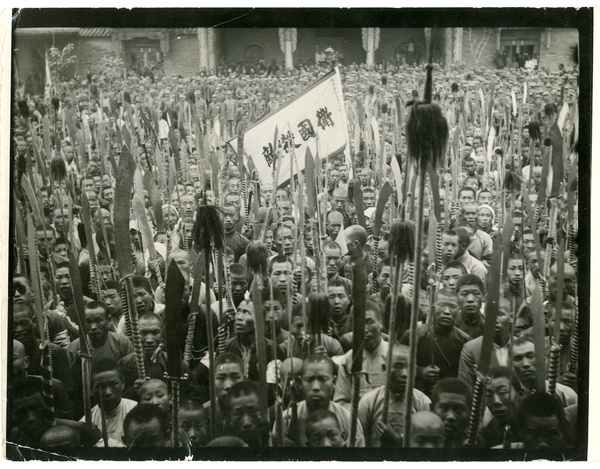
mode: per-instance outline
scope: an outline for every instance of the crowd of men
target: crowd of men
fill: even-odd
[[[433,95],[449,125],[451,139],[439,168],[439,196],[428,181],[423,200],[419,200],[406,148],[405,117],[423,90],[425,70],[405,65],[389,70],[352,65],[340,69],[349,124],[362,123],[359,141],[350,141],[344,153],[317,160],[318,213],[310,213],[310,186],[296,180],[282,187],[251,172],[235,149],[222,143],[283,105],[326,74],[325,67],[313,66],[282,73],[150,79],[134,77],[105,85],[95,77],[57,84],[46,96],[16,96],[14,112],[13,235],[9,443],[35,448],[87,447],[259,446],[561,449],[577,445],[578,372],[577,247],[577,71],[434,67]],[[400,280],[391,234],[396,224],[418,225],[419,207],[425,210],[421,258],[403,261]],[[203,248],[197,233],[222,232],[223,247]],[[123,200],[120,182],[127,171],[126,159],[136,166]],[[208,207],[215,208],[220,226],[201,226]],[[378,122],[383,144],[379,148],[370,132],[372,117]],[[256,251],[266,253],[266,269],[256,269]],[[125,240],[120,229],[123,202],[128,215]],[[419,316],[411,322],[411,306],[417,301]],[[361,368],[355,369],[357,350],[362,353]],[[401,174],[391,171],[395,159]]]

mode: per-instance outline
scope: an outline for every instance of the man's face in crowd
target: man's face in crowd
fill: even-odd
[[[182,441],[189,441],[190,446],[199,446],[205,438],[206,432],[206,413],[203,408],[193,409],[184,409],[180,408],[178,414]]]
[[[70,299],[72,296],[71,284],[71,280],[69,270],[67,267],[62,267],[55,270],[55,286],[57,290],[60,294],[61,298],[66,299]]]
[[[492,215],[489,210],[485,209],[480,209],[477,215],[477,226],[481,229],[486,230],[490,228],[491,228],[492,219]]]
[[[53,223],[55,227],[60,233],[64,233],[66,228],[68,228],[69,224],[69,211],[63,208],[62,213],[60,208],[56,208],[53,212]]]
[[[82,187],[85,192],[91,192],[95,191],[95,184],[93,178],[87,178],[82,181]]]
[[[305,398],[307,406],[310,410],[324,409],[328,408],[333,394],[335,382],[332,369],[329,364],[325,362],[309,363],[303,371],[302,378],[302,385],[303,397]]]
[[[327,219],[327,227],[328,233],[331,239],[334,240],[336,239],[341,229],[343,221],[342,215],[338,212],[331,212]]]
[[[223,209],[224,223],[225,232],[229,233],[233,232],[236,224],[239,220],[239,214],[234,207],[226,207]]]
[[[181,196],[181,202],[182,216],[189,218],[193,218],[195,207],[195,200],[193,196],[194,195],[186,194]]]
[[[13,304],[23,304],[30,305],[32,298],[32,290],[28,280],[24,277],[15,277],[13,280]]]
[[[12,412],[14,426],[18,428],[35,441],[39,441],[41,437],[48,427],[45,421],[44,414],[44,401],[41,393],[37,392],[26,397],[19,398],[14,400]]]
[[[560,344],[564,347],[568,347],[570,343],[572,335],[574,324],[574,311],[570,309],[563,308],[561,311],[560,328],[559,336]],[[553,305],[550,309],[550,320],[548,325],[551,335],[554,335],[555,325],[555,306]]]
[[[535,357],[535,349],[534,344],[530,342],[528,342],[521,344],[512,346],[511,352],[513,367],[519,378],[522,383],[530,389],[535,381],[536,364]]]
[[[179,218],[174,208],[173,207],[170,211],[167,207],[163,211],[163,216],[166,223],[166,228],[172,230],[177,222]],[[171,204],[174,205],[176,204]]]
[[[375,207],[375,193],[370,191],[364,191],[363,196],[363,200],[364,208],[367,209],[365,208]]]
[[[67,163],[71,163],[73,160],[75,155],[74,152],[73,147],[69,146],[66,146],[64,149],[64,153]]]
[[[272,265],[272,272],[270,276],[270,281],[274,287],[279,289],[284,295],[287,295],[287,289],[290,284],[291,286],[291,281],[293,273],[293,269],[291,263],[287,262],[283,263],[277,263],[277,262]]]
[[[336,276],[342,263],[342,259],[341,250],[333,249],[326,247],[323,252],[324,252],[327,272],[328,277]]]
[[[522,237],[523,246],[526,253],[529,253],[535,251],[535,246],[534,237],[533,233],[524,233]]]
[[[469,160],[464,163],[464,167],[467,172],[469,176],[471,176],[475,174],[476,164],[474,160]]]
[[[224,403],[228,393],[232,386],[238,382],[242,381],[244,377],[244,373],[238,363],[228,362],[217,366],[215,372],[215,392],[218,399],[223,403]]]
[[[329,177],[329,181],[331,185],[331,186],[336,187],[340,179],[340,173],[338,170],[334,169],[330,171]]]
[[[121,316],[122,312],[122,305],[120,295],[116,289],[112,288],[113,289],[107,289],[105,294],[107,309],[110,316],[117,319]]]
[[[436,295],[436,298],[434,308],[434,325],[441,329],[448,329],[454,327],[456,316],[459,310],[459,307],[456,299],[450,296],[440,295]]]
[[[515,287],[519,287],[523,284],[524,278],[524,262],[518,259],[509,259],[507,266],[507,278],[510,284],[514,285]]]
[[[123,389],[123,382],[119,373],[117,370],[108,370],[110,371],[105,371],[92,375],[92,381],[95,392],[102,393],[102,398],[105,412],[110,412],[118,406],[121,400]]]
[[[152,355],[161,342],[162,325],[159,319],[153,318],[143,318],[139,320],[139,330],[142,346],[146,355]]]
[[[446,441],[454,441],[458,440],[461,444],[468,421],[470,404],[467,400],[466,396],[456,393],[442,392],[439,396],[438,400],[431,410],[444,421]]]
[[[102,184],[102,180],[100,176],[94,176],[93,178],[95,191],[96,193],[100,193],[101,188]]]
[[[169,400],[168,389],[166,383],[157,379],[152,379],[145,382],[141,387],[139,393],[140,400],[138,401],[141,403],[156,405],[157,406],[166,412],[169,412]]]
[[[90,209],[91,213],[93,214],[99,206],[98,197],[96,193],[97,192],[87,192],[87,196]]]
[[[274,321],[277,328],[283,316],[283,308],[282,304],[278,301],[274,300],[269,300],[264,302],[263,306],[265,314],[266,328],[266,333],[267,337],[273,339],[271,332],[272,332],[271,323]]]
[[[257,439],[260,429],[259,396],[254,393],[249,393],[230,399],[230,421],[231,427],[237,434],[237,436],[249,444]]]
[[[235,317],[235,330],[236,334],[241,335],[245,335],[254,333],[254,314],[253,307],[252,303],[248,301],[243,301],[238,307]]]
[[[365,327],[364,346],[366,350],[371,351],[375,349],[379,344],[381,340],[381,331],[383,326],[381,320],[373,310],[367,310],[365,314]]]
[[[346,313],[350,302],[349,299],[348,294],[343,286],[329,286],[328,289],[328,296],[331,312],[335,316],[339,316]]]
[[[340,177],[341,181],[346,182],[348,181],[349,174],[348,171],[348,166],[344,164],[345,165],[340,165],[339,168]]]
[[[232,273],[231,276],[231,280],[232,298],[235,304],[241,302],[244,298],[244,296],[248,289],[248,283],[247,279],[245,275],[240,275]]]
[[[405,351],[394,349],[392,359],[392,368],[390,376],[390,391],[396,395],[404,395],[406,388],[408,377],[408,357]]]
[[[361,171],[359,177],[362,186],[363,185],[364,186],[369,185],[370,181],[370,172],[366,169],[365,169]]]
[[[442,234],[442,251],[443,259],[444,263],[454,259],[459,251],[459,239],[458,235],[453,236],[446,234]]]
[[[473,284],[471,285],[462,285],[458,291],[459,301],[459,305],[461,309],[464,313],[473,315],[480,312],[481,307],[483,303],[484,297],[483,293],[478,285]]]
[[[390,283],[391,275],[391,268],[388,264],[387,266],[382,266],[378,276],[377,281],[382,297],[388,298],[387,297],[391,290],[391,281]]]
[[[327,417],[311,424],[306,428],[307,440],[307,446],[312,448],[325,447],[344,447],[345,443],[338,422],[331,417]]]
[[[141,287],[134,287],[134,293],[136,304],[137,311],[138,315],[142,315],[146,312],[153,312],[153,299],[151,295],[145,288]]]
[[[462,275],[462,271],[457,268],[448,268],[443,271],[442,276],[442,283],[444,288],[454,289],[456,284],[458,280]]]
[[[131,422],[127,430],[127,434],[131,436],[126,443],[126,447],[135,447],[154,448],[171,446],[168,434],[166,434],[161,423],[155,418],[148,422],[139,423]]]
[[[293,252],[293,241],[294,237],[293,234],[293,230],[287,227],[282,227],[277,230],[277,234],[275,240],[275,244],[278,252],[287,256],[291,255]]]
[[[475,228],[477,221],[477,206],[474,204],[465,204],[462,209],[462,217],[468,227]]]
[[[485,392],[486,405],[494,417],[502,423],[507,422],[509,417],[516,418],[517,414],[520,397],[517,391],[507,377],[498,377],[487,382]]]
[[[101,343],[107,337],[108,333],[109,322],[107,313],[102,307],[96,308],[86,309],[85,314],[86,326],[88,335],[93,343]]]
[[[24,343],[30,340],[34,337],[34,330],[35,326],[29,311],[25,308],[19,309],[21,310],[15,308],[13,312],[13,339],[18,341]]]
[[[564,265],[563,286],[563,299],[566,299],[568,295],[575,296],[575,290],[576,282],[575,271],[569,264],[565,263]],[[557,293],[557,284],[558,278],[557,267],[555,263],[551,269],[550,276],[548,282],[548,289],[555,297]]]
[[[460,191],[459,200],[461,206],[467,203],[474,202],[474,199],[473,194],[470,190]]]
[[[112,204],[114,200],[114,190],[112,187],[108,187],[103,190],[103,199],[107,201],[110,204]]]

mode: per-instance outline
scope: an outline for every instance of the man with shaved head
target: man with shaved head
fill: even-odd
[[[353,258],[358,255],[362,257],[365,264],[366,272],[372,272],[373,268],[372,260],[370,254],[366,248],[368,237],[366,229],[359,225],[351,225],[344,230],[344,233],[348,252],[344,259],[343,267],[344,271],[339,274],[352,281],[352,266]]]
[[[414,448],[444,448],[445,430],[444,424],[440,417],[433,413],[428,411],[416,412],[411,417],[411,431],[409,447]]]

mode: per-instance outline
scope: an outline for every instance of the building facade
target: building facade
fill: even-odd
[[[330,29],[308,28],[250,28],[230,29],[208,28],[26,28],[16,30],[13,43],[15,66],[22,81],[31,75],[41,75],[43,82],[46,50],[53,45],[59,49],[70,43],[74,44],[76,60],[71,72],[84,77],[89,73],[100,73],[99,66],[102,57],[109,56],[120,58],[127,70],[140,70],[161,67],[166,74],[192,76],[203,70],[208,72],[222,65],[235,65],[240,62],[257,65],[261,60],[268,66],[273,60],[281,68],[289,68],[302,64],[337,61],[347,65],[354,63],[360,64],[421,63],[425,61],[429,41],[427,28],[350,28]],[[574,29],[540,28],[443,28],[438,33],[434,42],[434,61],[449,64],[463,63],[468,67],[496,68],[498,54],[508,66],[520,55],[527,54],[529,59],[536,58],[538,66],[556,71],[561,64],[570,69],[576,62],[578,47],[578,31]]]

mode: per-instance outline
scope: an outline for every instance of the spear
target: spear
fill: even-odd
[[[560,332],[562,308],[563,296],[564,268],[564,241],[560,240],[558,244],[557,261],[556,259],[557,269],[556,296],[555,308],[554,329],[552,332],[552,336],[550,348],[550,353],[548,359],[548,393],[552,395],[556,394],[556,385],[558,374],[561,347],[560,342]]]
[[[423,102],[415,101],[411,108],[406,127],[408,158],[417,161],[417,174],[419,186],[419,204],[417,217],[413,260],[415,267],[413,282],[413,297],[409,335],[410,353],[408,380],[406,392],[406,410],[404,424],[404,446],[408,448],[410,440],[410,415],[416,371],[416,330],[419,311],[419,297],[421,269],[421,250],[423,226],[425,177],[425,173],[429,172],[431,181],[434,176],[438,165],[445,156],[448,139],[448,125],[438,104],[431,102],[432,96],[432,74],[433,40],[430,40],[429,62],[426,67],[427,73]]]
[[[171,259],[167,270],[165,292],[165,333],[167,356],[167,371],[164,376],[171,386],[171,418],[173,441],[173,446],[177,448],[180,444],[178,415],[180,394],[179,391],[180,381],[186,378],[182,373],[181,360],[180,332],[181,324],[181,298],[183,295],[185,280],[175,260]]]
[[[382,420],[384,424],[387,424],[389,404],[393,349],[395,341],[396,325],[396,311],[399,300],[405,302],[401,290],[404,263],[409,260],[414,249],[414,226],[410,221],[398,220],[393,223],[390,231],[389,248],[389,255],[393,265],[393,281],[392,300],[390,312],[390,319],[388,333],[389,337],[388,340],[389,346],[388,355],[386,361],[386,385],[383,404]],[[410,412],[407,407],[406,411]]]
[[[206,318],[207,336],[209,360],[209,381],[214,384],[215,368],[214,361],[215,357],[214,342],[212,320],[212,311],[210,305],[210,297],[211,285],[210,271],[211,249],[218,251],[223,251],[225,244],[225,239],[223,225],[218,210],[216,206],[207,204],[205,192],[203,204],[198,207],[196,214],[196,220],[194,228],[194,246],[204,256],[204,263],[206,310]],[[216,422],[217,396],[213,385],[210,389],[211,415],[211,422]],[[199,277],[194,282],[200,282]]]
[[[378,247],[380,239],[382,219],[386,204],[393,190],[389,182],[387,180],[383,185],[379,194],[372,231],[372,235],[374,243],[372,254],[373,258],[373,267],[371,287],[371,294],[377,293],[378,287],[376,281],[378,273]]]

